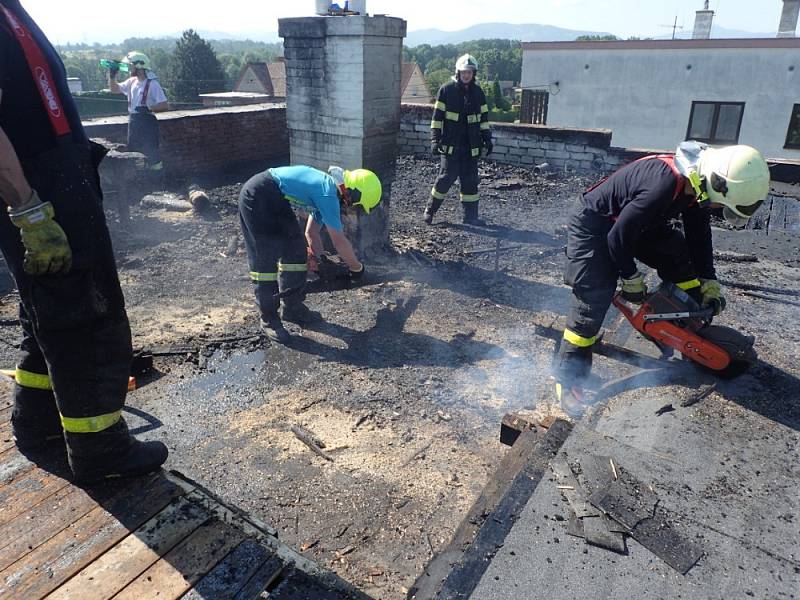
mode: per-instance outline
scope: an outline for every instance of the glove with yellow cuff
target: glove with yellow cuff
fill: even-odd
[[[50,274],[65,273],[70,270],[72,262],[72,253],[66,236],[62,228],[54,219],[55,212],[51,202],[42,202],[34,189],[27,204],[13,210],[9,207],[9,215],[12,223],[21,230],[21,239],[26,250],[23,263],[24,270],[29,274],[34,276]]]
[[[721,287],[719,283],[716,279],[701,279],[701,285],[700,290],[702,298],[702,306],[707,307],[714,308],[714,316],[719,315],[726,307],[726,301],[722,293]]]

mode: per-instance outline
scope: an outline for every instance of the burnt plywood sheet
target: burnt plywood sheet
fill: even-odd
[[[611,457],[652,490],[658,501],[656,511],[666,510],[681,524],[679,539],[655,539],[652,546],[663,556],[675,550],[675,568],[689,568],[677,558],[694,554],[700,547],[705,552],[684,576],[635,539],[628,538],[626,556],[593,546],[570,534],[569,505],[558,489],[556,477],[542,481],[492,560],[470,598],[490,600],[519,596],[521,590],[536,590],[538,596],[554,599],[632,597],[648,599],[682,597],[722,599],[734,597],[795,598],[800,587],[800,525],[796,516],[800,510],[797,489],[800,473],[797,430],[777,424],[752,411],[740,411],[733,418],[730,406],[720,399],[670,414],[667,421],[653,413],[666,399],[656,390],[651,397],[627,404],[619,401],[593,425],[594,429],[578,425],[562,448],[567,462],[586,456]],[[681,548],[685,539],[698,547]],[[746,387],[746,380],[738,381],[739,388]],[[729,390],[723,384],[720,396]],[[644,535],[660,532],[640,531]]]

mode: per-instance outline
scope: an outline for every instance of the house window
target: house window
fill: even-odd
[[[787,148],[800,149],[800,104],[795,104],[793,109],[788,128],[786,142],[784,147]]]
[[[695,140],[712,144],[734,144],[738,142],[739,135],[745,104],[736,102],[713,102],[693,101],[686,139]]]

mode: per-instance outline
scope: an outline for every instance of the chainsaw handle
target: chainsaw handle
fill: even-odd
[[[698,318],[710,322],[714,315],[714,308],[708,308],[703,310],[693,311],[685,311],[669,313],[659,313],[643,315],[643,320],[646,322],[669,321],[688,318]]]

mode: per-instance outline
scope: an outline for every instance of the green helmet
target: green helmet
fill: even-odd
[[[147,70],[151,69],[150,68],[150,61],[148,56],[141,52],[137,51],[131,51],[125,57],[122,62],[133,65],[135,68],[139,68]]]
[[[737,226],[743,226],[762,204],[769,191],[770,175],[768,165],[759,151],[747,145],[734,145],[717,149],[709,148],[701,152],[698,164],[698,172],[705,181],[705,190],[711,202],[723,205],[723,215],[728,221]]]
[[[354,200],[352,206],[360,206],[367,215],[376,206],[380,203],[382,192],[382,187],[379,179],[372,171],[364,169],[357,169],[352,171],[344,170],[344,185],[349,190],[354,190],[351,194]]]

